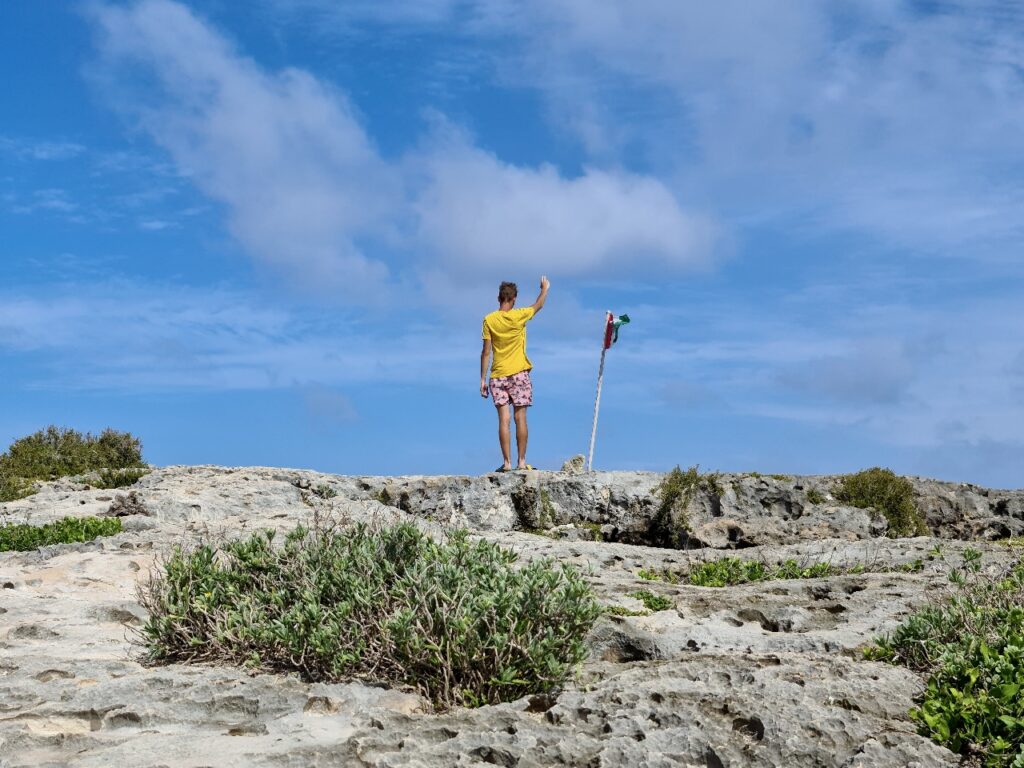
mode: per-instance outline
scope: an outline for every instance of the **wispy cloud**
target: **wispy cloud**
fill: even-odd
[[[79,204],[72,200],[67,190],[56,188],[46,188],[35,190],[27,195],[19,196],[11,195],[7,198],[8,208],[12,213],[21,214],[29,214],[39,211],[51,211],[63,214],[76,215],[79,210]]]
[[[32,386],[50,389],[147,392],[151,391],[276,389],[316,382],[326,387],[353,382],[413,381],[426,369],[435,370],[437,383],[458,381],[478,350],[462,340],[458,329],[411,326],[399,339],[375,326],[374,318],[283,307],[268,308],[265,297],[224,289],[107,281],[88,283],[52,284],[30,293],[7,293],[0,298],[0,351],[34,355],[41,365]]]
[[[635,261],[676,268],[707,260],[715,230],[706,218],[685,211],[671,191],[655,178],[620,171],[588,170],[579,177],[565,177],[553,167],[516,167],[472,146],[465,138],[426,142],[400,161],[383,160],[346,95],[302,70],[265,71],[184,6],[167,0],[145,0],[132,6],[98,6],[95,12],[101,61],[95,72],[105,91],[167,151],[178,168],[208,196],[228,206],[228,227],[252,256],[312,289],[339,294],[351,302],[372,303],[407,274],[422,271],[424,250],[431,259],[428,269],[450,269],[454,275],[493,275],[495,261],[508,258],[511,237],[528,240],[515,252],[535,268],[541,263],[553,273],[586,274],[607,270],[614,257],[628,252]],[[133,89],[140,69],[153,75],[158,88]]]
[[[1022,319],[1016,301],[963,300],[941,309],[910,312],[902,305],[864,306],[865,321],[838,328],[828,319],[827,301],[818,307],[824,322],[808,327],[795,318],[767,317],[761,309],[713,292],[702,299],[672,308],[636,305],[636,319],[610,354],[607,395],[631,413],[654,412],[673,420],[681,413],[719,414],[734,419],[765,418],[827,430],[855,429],[857,434],[897,450],[930,451],[925,467],[948,466],[954,455],[942,446],[955,445],[977,452],[1020,442],[1019,427],[1024,422],[1019,343],[1000,330]],[[344,424],[358,417],[351,392],[388,384],[420,384],[428,370],[431,386],[472,394],[479,351],[477,324],[420,322],[416,311],[400,318],[400,330],[381,326],[370,316],[271,303],[265,296],[225,289],[139,283],[50,284],[43,290],[0,293],[0,352],[6,359],[33,358],[34,366],[24,385],[37,389],[123,393],[288,390],[300,397],[317,422],[327,418]],[[570,338],[558,334],[558,325],[590,325],[601,312],[553,299],[531,327],[530,353],[548,406],[591,398],[598,346],[593,334]],[[890,329],[883,339],[872,334],[875,325]]]
[[[381,161],[345,96],[298,69],[268,75],[182,5],[162,0],[147,0],[130,7],[97,6],[94,12],[103,62],[96,70],[107,92],[170,154],[177,167],[207,195],[228,206],[230,231],[260,260],[287,270],[298,280],[330,291],[347,287],[355,294],[387,279],[386,265],[365,255],[356,239],[377,229],[393,207],[398,185],[391,170]],[[133,89],[138,65],[154,76],[157,87],[145,97]]]
[[[618,259],[628,258],[633,271],[651,267],[663,270],[707,264],[718,233],[712,219],[685,211],[671,191],[657,179],[621,171],[587,170],[576,178],[565,178],[552,166],[529,169],[508,164],[457,136],[439,144],[425,159],[428,183],[416,202],[422,241],[433,244],[442,264],[448,264],[456,274],[500,275],[511,263],[530,272],[550,271],[567,276],[587,276],[609,271]]]
[[[0,156],[6,155],[19,160],[46,161],[59,161],[74,158],[85,152],[85,147],[79,143],[67,141],[51,141],[21,138],[0,135]]]
[[[1019,165],[1006,160],[1024,153],[1024,12],[1019,4],[998,0],[929,3],[865,3],[852,7],[802,0],[751,5],[737,0],[700,4],[661,0],[610,0],[597,5],[576,0],[471,0],[465,3],[432,2],[429,14],[391,3],[386,14],[359,4],[345,4],[320,31],[391,28],[419,25],[476,43],[489,60],[477,75],[544,93],[555,125],[579,141],[594,159],[619,161],[640,146],[655,174],[683,199],[702,201],[729,221],[772,220],[832,231],[852,230],[876,236],[886,242],[950,256],[1007,260],[1007,248],[1023,235]],[[304,0],[303,6],[327,13],[338,4],[323,0]]]

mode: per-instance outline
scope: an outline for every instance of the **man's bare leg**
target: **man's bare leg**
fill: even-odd
[[[526,457],[528,437],[527,414],[527,406],[517,406],[514,411],[514,415],[516,426],[516,437],[518,453],[518,468],[522,469],[526,468]]]
[[[498,426],[499,440],[503,458],[503,466],[506,470],[511,468],[510,453],[510,404],[497,406],[499,428]]]

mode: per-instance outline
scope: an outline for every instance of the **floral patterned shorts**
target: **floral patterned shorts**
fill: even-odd
[[[533,392],[529,369],[510,376],[490,379],[489,388],[495,406],[502,406],[510,403],[519,407],[532,405]]]

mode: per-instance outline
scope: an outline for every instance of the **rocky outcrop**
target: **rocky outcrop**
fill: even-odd
[[[986,540],[1024,533],[1024,494],[914,478],[916,497],[933,537],[886,539],[884,519],[834,501],[836,478],[720,475],[716,489],[697,490],[681,511],[689,532],[684,549],[645,546],[660,510],[657,473],[586,473],[530,472],[468,477],[346,477],[272,468],[173,467],[155,470],[130,489],[106,492],[69,480],[48,484],[35,496],[0,506],[0,522],[45,522],[67,515],[117,515],[125,532],[86,544],[46,547],[30,553],[0,553],[0,766],[473,766],[937,766],[958,764],[954,755],[919,736],[906,715],[922,685],[906,670],[860,660],[859,649],[947,587],[946,572],[967,545],[983,550],[985,564],[1008,563],[1012,550]],[[138,662],[131,639],[146,617],[135,598],[137,585],[171,545],[201,536],[235,536],[257,528],[289,528],[325,515],[352,520],[412,520],[432,531],[458,525],[516,550],[522,559],[553,558],[581,567],[601,601],[623,611],[600,619],[588,639],[590,656],[578,679],[556,697],[530,697],[503,705],[436,714],[415,694],[356,683],[323,686],[292,678],[201,666],[145,667]],[[721,589],[675,584],[670,576],[723,554],[773,562],[831,563],[836,574],[827,578],[771,581]],[[634,594],[642,588],[668,600],[669,609],[648,613]],[[669,580],[644,580],[640,572],[669,574]]]

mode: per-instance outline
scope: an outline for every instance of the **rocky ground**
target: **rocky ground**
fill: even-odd
[[[87,544],[47,547],[31,553],[0,553],[0,766],[566,766],[938,766],[958,764],[957,757],[918,735],[906,715],[923,682],[907,670],[860,660],[859,649],[946,587],[946,574],[966,545],[983,550],[985,564],[1007,563],[1014,552],[995,540],[1024,533],[1024,491],[996,491],[965,485],[914,479],[918,505],[924,512],[932,537],[886,539],[885,521],[834,500],[836,478],[721,475],[717,492],[698,491],[685,511],[691,535],[684,550],[652,547],[660,474],[533,472],[477,477],[358,478],[270,468],[172,467],[153,471],[129,491],[102,491],[69,481],[54,482],[30,498],[0,506],[0,522],[42,523],[68,515],[122,515],[125,532]],[[145,616],[134,594],[161,552],[179,541],[269,527],[286,529],[320,514],[362,519],[415,519],[430,527],[461,526],[520,551],[522,558],[553,557],[584,568],[601,600],[644,615],[605,616],[589,637],[591,654],[577,681],[555,698],[534,697],[498,706],[436,714],[415,694],[361,685],[308,684],[293,678],[203,666],[140,666],[130,638]],[[639,571],[673,572],[726,554],[773,563],[789,558],[863,571],[820,579],[776,580],[718,589],[642,579]],[[671,609],[648,613],[632,594],[642,588],[670,599]]]

